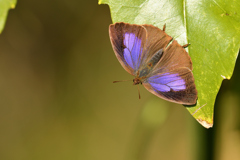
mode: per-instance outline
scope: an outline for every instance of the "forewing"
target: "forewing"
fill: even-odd
[[[193,75],[190,69],[185,67],[181,67],[183,68],[178,68],[169,72],[161,73],[154,75],[146,79],[143,83],[144,87],[149,91],[159,97],[171,102],[180,103],[178,104],[192,105],[196,104],[197,96],[197,92],[196,87],[194,83],[194,80]]]
[[[109,26],[109,33],[111,42],[116,56],[123,67],[126,71],[133,75],[135,75],[135,73],[138,69],[140,65],[143,52],[144,45],[146,44],[146,29],[140,25],[132,25],[127,23],[119,22],[121,23],[116,23]]]

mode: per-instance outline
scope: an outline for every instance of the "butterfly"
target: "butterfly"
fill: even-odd
[[[129,73],[134,76],[133,83],[134,85],[141,84],[151,93],[163,99],[168,101],[186,105],[192,105],[196,104],[197,96],[197,92],[192,71],[192,62],[190,57],[184,48],[186,46],[182,46],[175,40],[165,32],[165,25],[162,30],[152,25],[145,24],[141,25],[118,22],[109,26],[109,33],[112,46],[116,56],[123,68]]]

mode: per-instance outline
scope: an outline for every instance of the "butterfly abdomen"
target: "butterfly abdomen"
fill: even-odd
[[[152,63],[152,66],[154,66],[158,63],[161,58],[163,54],[163,49],[161,49],[157,52],[156,52],[150,60],[149,63]]]

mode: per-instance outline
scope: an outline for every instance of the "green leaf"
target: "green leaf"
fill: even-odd
[[[188,111],[192,114],[195,119],[205,127],[208,128],[213,126],[213,113],[215,100],[223,79],[230,79],[232,75],[239,49],[240,39],[240,2],[236,0],[189,0],[185,1],[175,0],[99,0],[99,4],[107,4],[110,6],[111,14],[113,22],[119,22],[121,21],[136,24],[151,24],[160,28],[166,23],[166,32],[175,39],[182,45],[189,43],[191,44],[187,49],[193,63],[193,72],[198,93],[198,100],[196,105],[191,107],[186,107]]]
[[[1,33],[4,27],[6,19],[8,12],[9,9],[11,9],[15,8],[16,2],[16,0],[0,0],[0,33]]]

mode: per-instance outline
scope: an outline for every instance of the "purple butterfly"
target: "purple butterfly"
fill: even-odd
[[[121,22],[110,25],[109,28],[110,39],[116,56],[124,69],[135,77],[133,80],[134,85],[141,84],[149,91],[155,95],[168,101],[188,105],[192,105],[196,104],[197,92],[192,71],[192,62],[188,54],[182,46],[178,44],[178,42],[165,33],[165,25],[163,30],[148,24],[141,25],[131,24]],[[171,41],[171,45],[167,46]]]

